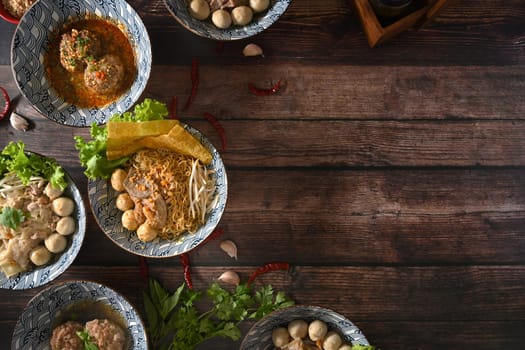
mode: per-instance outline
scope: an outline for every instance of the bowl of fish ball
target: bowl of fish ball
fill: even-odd
[[[104,285],[92,281],[74,280],[55,284],[43,290],[30,300],[17,321],[11,342],[11,349],[44,349],[59,350],[66,349],[73,350],[96,349],[131,350],[148,348],[145,326],[134,306],[123,296],[116,291]]]
[[[36,288],[52,281],[60,275],[70,266],[80,250],[85,235],[86,215],[82,197],[72,178],[52,159],[27,151],[27,164],[36,164],[42,161],[58,167],[57,174],[62,173],[66,184],[65,188],[56,187],[44,177],[35,174],[25,183],[14,171],[0,172],[0,289],[18,290]],[[9,156],[0,154],[0,163]],[[19,152],[18,157],[23,157]]]
[[[284,13],[292,0],[164,0],[165,5],[174,18],[184,27],[190,31],[200,36],[211,39],[222,41],[237,40],[247,38],[260,33],[267,29],[277,21]]]
[[[358,345],[367,346],[369,343],[358,327],[342,315],[332,310],[317,306],[297,305],[275,311],[255,323],[248,332],[241,344],[240,350],[285,350],[349,350]]]
[[[17,85],[23,96],[27,98],[38,111],[49,119],[61,124],[80,127],[86,127],[94,123],[103,124],[115,113],[125,112],[135,103],[145,89],[150,74],[152,61],[151,45],[148,33],[140,17],[132,7],[124,0],[116,0],[109,2],[95,0],[71,1],[66,6],[61,2],[50,0],[39,0],[22,17],[15,31],[11,48],[11,67]]]
[[[131,155],[128,162],[124,166],[113,171],[110,179],[88,180],[88,196],[96,221],[108,237],[118,246],[131,253],[142,256],[154,258],[172,257],[189,251],[205,241],[217,226],[225,209],[227,198],[227,175],[222,159],[212,143],[197,129],[182,123],[177,123],[180,127],[181,134],[187,134],[195,147],[204,151],[207,161],[166,149],[144,148]]]

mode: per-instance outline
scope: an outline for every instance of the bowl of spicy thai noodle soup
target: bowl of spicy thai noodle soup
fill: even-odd
[[[147,31],[139,16],[131,6],[122,0],[117,0],[109,3],[92,0],[68,2],[68,6],[49,0],[39,0],[22,17],[13,37],[11,52],[11,66],[16,83],[21,92],[33,105],[44,116],[60,124],[84,127],[94,123],[104,124],[112,114],[127,111],[141,95],[147,83],[151,69],[151,46]]]

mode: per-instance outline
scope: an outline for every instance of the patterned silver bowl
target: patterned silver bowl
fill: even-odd
[[[316,306],[297,305],[275,311],[257,322],[253,325],[241,343],[240,350],[270,350],[274,349],[272,342],[272,333],[275,328],[288,325],[291,321],[301,319],[310,322],[316,320],[320,320],[326,323],[329,329],[337,332],[346,343],[354,344],[369,345],[367,340],[358,327],[342,315],[332,310]]]
[[[253,21],[247,25],[243,26],[232,26],[227,29],[220,29],[214,26],[210,19],[206,20],[198,20],[189,14],[188,7],[189,0],[164,0],[164,4],[176,20],[185,28],[197,35],[207,38],[222,41],[238,40],[253,36],[262,32],[275,23],[284,13],[290,4],[292,0],[271,0],[269,9],[263,13],[255,15]]]
[[[218,198],[215,202],[214,206],[207,215],[205,224],[194,233],[186,233],[180,240],[174,241],[162,240],[158,238],[150,242],[141,242],[135,233],[124,228],[121,223],[122,212],[116,206],[117,192],[112,188],[109,180],[88,180],[88,196],[94,216],[99,226],[112,241],[120,247],[129,252],[141,256],[155,258],[166,258],[182,254],[191,250],[201,244],[211,234],[218,224],[226,206],[228,185],[226,171],[222,160],[218,152],[208,139],[200,132],[191,126],[182,124],[184,128],[200,141],[212,154],[212,163],[207,167],[215,171],[215,193]]]
[[[78,188],[68,173],[64,170],[65,175],[68,186],[64,191],[64,195],[72,199],[75,203],[75,208],[72,215],[75,219],[77,223],[76,229],[74,233],[68,237],[68,244],[66,250],[58,256],[52,263],[26,272],[22,272],[12,277],[7,277],[0,271],[0,289],[21,290],[36,288],[51,282],[59,276],[71,265],[78,254],[82,245],[84,239],[86,227],[86,211],[82,197]]]
[[[152,61],[151,46],[148,33],[140,17],[132,7],[124,0],[109,0],[105,1],[95,0],[39,0],[25,13],[17,27],[13,37],[11,49],[11,65],[15,81],[22,94],[28,99],[37,110],[49,119],[61,124],[82,127],[89,126],[93,123],[103,124],[115,113],[125,112],[138,100],[145,88],[150,74]],[[124,29],[134,51],[138,74],[130,89],[115,101],[103,107],[83,108],[67,103],[51,88],[46,76],[43,62],[44,52],[49,49],[50,37],[66,22],[73,19],[85,17],[87,15],[94,15],[100,18],[116,21]]]
[[[109,316],[105,313],[96,318],[111,318],[119,317],[114,322],[125,324],[129,342],[125,350],[147,350],[147,337],[144,324],[140,316],[134,308],[122,295],[110,288],[101,284],[89,281],[68,281],[59,284],[55,284],[43,290],[31,299],[20,316],[15,326],[11,343],[11,349],[37,350],[48,350],[53,328],[59,325],[57,320],[65,313],[84,303],[96,303],[110,309],[114,316]]]

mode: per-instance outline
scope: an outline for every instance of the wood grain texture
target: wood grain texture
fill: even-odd
[[[202,116],[205,111],[214,114],[225,128],[228,148],[220,151],[227,170],[229,187],[227,207],[220,223],[225,235],[189,252],[196,289],[205,288],[226,269],[235,269],[245,280],[256,267],[271,261],[288,261],[294,266],[290,273],[278,272],[263,276],[258,283],[269,283],[291,294],[298,303],[325,306],[345,315],[359,326],[371,342],[384,349],[420,350],[465,349],[522,349],[525,342],[525,64],[525,0],[455,0],[421,30],[410,30],[373,49],[369,46],[349,0],[295,0],[280,21],[263,33],[250,39],[226,43],[219,54],[216,49],[220,43],[197,37],[180,26],[169,14],[162,1],[129,1],[142,17],[152,41],[153,67],[144,95],[168,103],[177,95],[180,119],[202,131],[215,145],[220,146],[220,137]],[[143,312],[142,293],[146,285],[139,275],[138,258],[115,246],[97,226],[87,200],[87,182],[74,145],[73,136],[89,137],[89,128],[63,127],[41,116],[19,93],[9,66],[9,49],[14,26],[0,22],[0,83],[14,99],[14,109],[31,120],[32,130],[24,133],[14,130],[6,119],[0,121],[0,148],[12,141],[23,140],[29,149],[56,158],[75,180],[88,206],[86,239],[73,265],[56,282],[72,279],[96,280],[118,290]],[[7,349],[18,315],[39,289],[24,291],[0,291],[0,349]],[[152,274],[173,290],[184,281],[179,258],[146,259]],[[191,90],[190,65],[193,57],[198,59],[200,71],[199,93],[189,111],[180,110]],[[276,95],[264,97],[250,95],[248,83],[267,88],[280,79],[286,84]],[[218,339],[202,345],[199,349],[234,350],[241,343]],[[233,239],[239,248],[238,260],[231,259],[218,247],[222,239]],[[264,47],[264,57],[242,57],[242,48],[251,41]]]

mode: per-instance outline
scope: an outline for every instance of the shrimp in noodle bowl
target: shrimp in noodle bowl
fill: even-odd
[[[184,232],[194,233],[205,221],[206,215],[212,207],[215,200],[215,189],[214,172],[201,163],[198,159],[163,149],[142,149],[133,155],[129,164],[124,182],[124,187],[134,203],[134,217],[139,225],[146,225],[155,230],[155,234],[146,238],[139,236],[141,240],[148,241],[158,237],[168,240],[177,240]],[[138,226],[137,233],[141,230]]]

